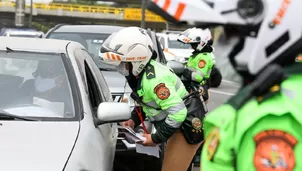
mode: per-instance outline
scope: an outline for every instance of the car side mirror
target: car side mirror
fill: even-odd
[[[171,68],[174,72],[176,75],[182,75],[184,71],[184,67],[185,68],[183,63],[176,61],[170,60],[172,61],[168,61],[167,64],[167,66]]]
[[[103,102],[99,104],[97,111],[97,118],[94,119],[94,123],[96,127],[99,125],[105,124],[106,123],[121,122],[127,120],[131,117],[131,111],[130,107],[127,103],[113,102]]]

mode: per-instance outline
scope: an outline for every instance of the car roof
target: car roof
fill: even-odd
[[[114,32],[118,31],[123,28],[126,28],[122,26],[104,25],[63,25],[61,26],[60,26],[53,31],[51,32],[69,32],[86,33],[106,33],[110,34]]]
[[[48,39],[34,38],[14,37],[4,37],[0,36],[0,50],[6,50],[6,48],[9,48],[13,50],[26,51],[39,52],[58,53],[66,53],[66,46],[72,41],[64,40]],[[83,46],[79,44],[79,46],[81,46],[82,47]]]

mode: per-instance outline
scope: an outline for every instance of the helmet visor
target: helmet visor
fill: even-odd
[[[120,46],[115,47],[114,49],[110,48],[110,44],[113,38],[116,34],[118,32],[115,32],[113,33],[105,40],[100,49],[100,53],[112,52],[120,55],[124,55],[119,53],[116,51],[118,50]]]

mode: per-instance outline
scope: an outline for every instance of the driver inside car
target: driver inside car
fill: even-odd
[[[35,90],[34,92],[35,96],[42,97],[40,98],[45,98],[50,101],[60,101],[61,98],[57,96],[64,92],[61,90],[65,87],[62,86],[67,84],[63,84],[66,80],[64,73],[63,68],[59,62],[49,61],[39,61],[37,70],[33,73],[34,79],[34,86]]]
[[[30,92],[29,96],[31,103],[43,107],[48,108],[56,113],[60,113],[61,116],[65,115],[68,111],[71,101],[69,93],[68,83],[66,78],[63,64],[59,61],[54,61],[42,60],[38,62],[37,68],[32,74],[34,79],[28,80],[24,82],[22,92],[28,94],[26,93]]]

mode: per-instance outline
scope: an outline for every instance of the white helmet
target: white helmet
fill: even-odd
[[[128,62],[132,63],[132,72],[134,76],[138,75],[142,72],[146,65],[150,60],[154,51],[153,47],[153,43],[146,30],[138,27],[128,27],[110,35],[105,41],[102,45],[99,56],[105,63],[117,66],[122,66],[120,65]]]
[[[170,21],[176,21],[179,23],[193,23],[198,26],[203,27],[207,27],[212,24],[220,24],[224,26],[224,31],[231,33],[233,31],[234,44],[227,44],[233,48],[228,55],[232,64],[239,73],[244,76],[246,74],[255,75],[269,64],[275,62],[284,65],[294,62],[295,57],[302,50],[302,36],[301,32],[302,26],[301,18],[302,12],[301,8],[302,4],[302,0],[189,0],[170,0],[170,3],[161,3],[163,1],[151,0],[148,9],[160,15]]]
[[[201,50],[205,47],[212,38],[211,31],[208,29],[202,30],[204,29],[197,28],[193,27],[195,28],[190,28],[186,30],[179,35],[177,40],[183,43],[188,44],[198,44],[196,48],[196,49],[200,51]]]

